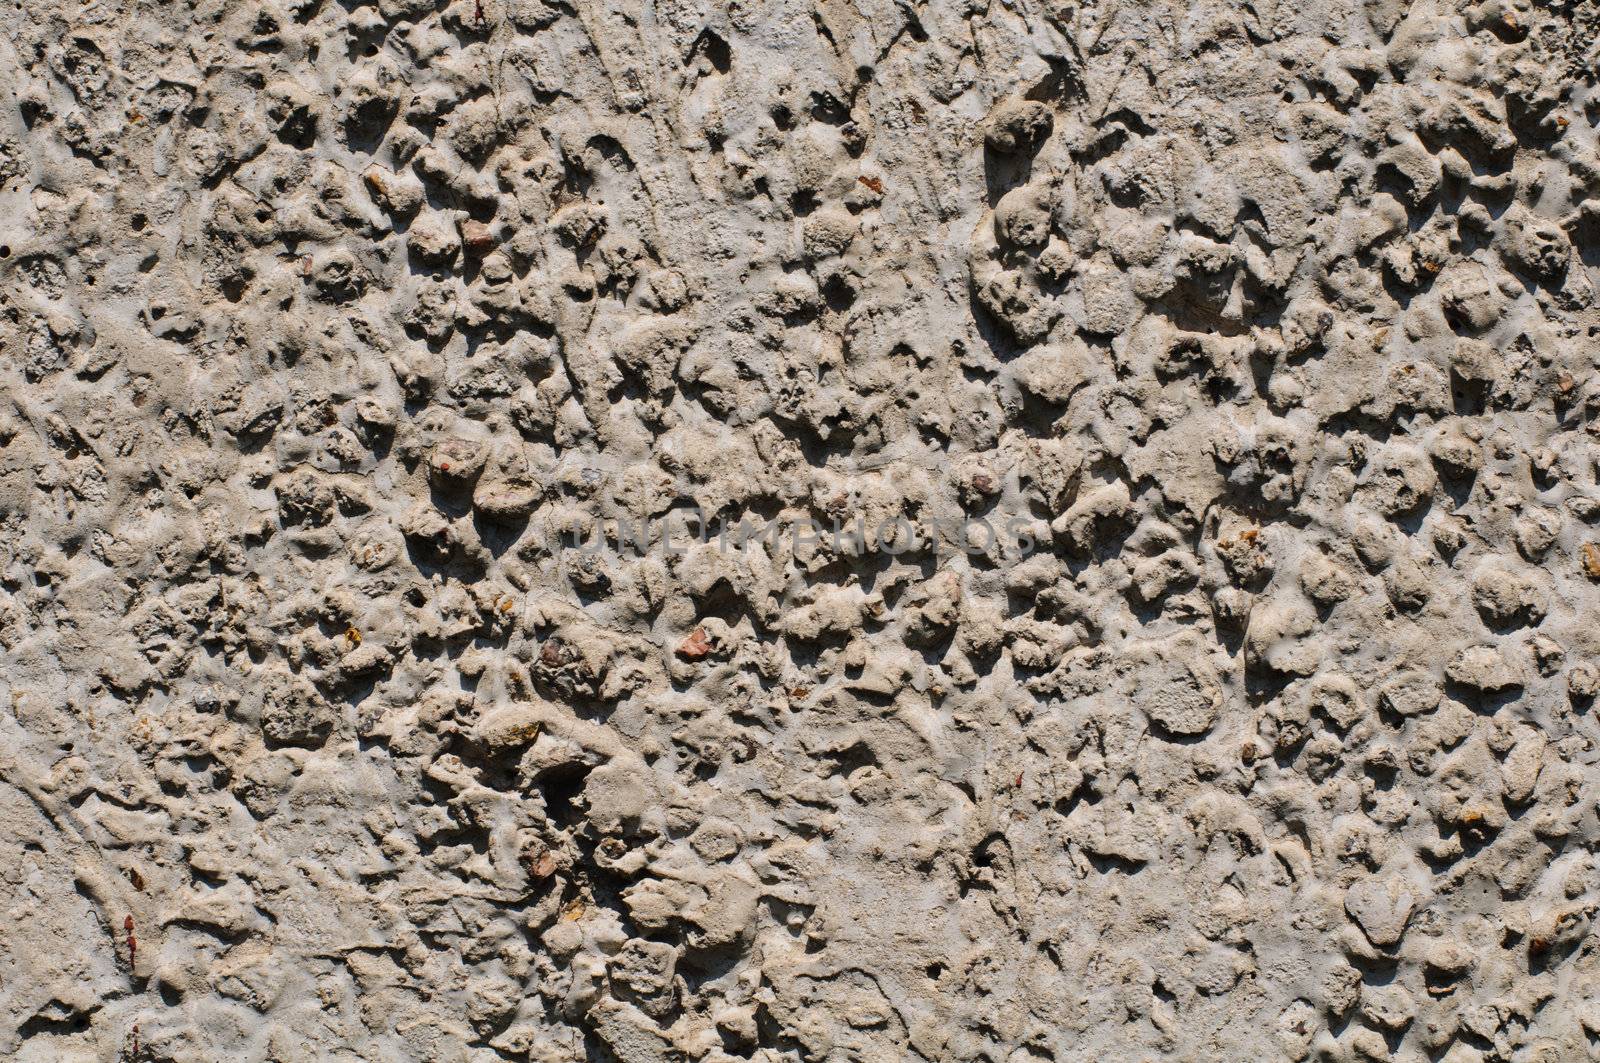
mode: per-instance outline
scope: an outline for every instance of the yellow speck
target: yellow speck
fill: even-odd
[[[1586,574],[1593,581],[1600,582],[1600,547],[1592,543],[1587,543],[1582,546],[1583,560],[1583,566]]]
[[[346,638],[352,646],[359,646],[362,641],[362,635],[359,630],[352,626],[347,628],[346,632],[344,633]]]

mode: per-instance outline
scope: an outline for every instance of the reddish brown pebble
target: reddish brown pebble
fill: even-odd
[[[494,247],[495,241],[490,228],[482,222],[469,220],[463,223],[461,230],[463,245],[470,254],[481,255],[486,253]]]
[[[687,660],[698,660],[704,658],[712,648],[702,627],[697,627],[679,646],[677,650],[678,655]]]

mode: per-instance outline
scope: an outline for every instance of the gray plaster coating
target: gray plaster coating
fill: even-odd
[[[0,22],[0,1059],[30,1063],[275,1061],[757,1063],[1336,1061],[1559,1063],[1599,1058],[1600,756],[1600,309],[1600,6],[1590,0],[810,0],[6,0]],[[696,511],[721,521],[957,527],[968,516],[1027,533],[969,550],[816,537],[626,549],[627,529]]]

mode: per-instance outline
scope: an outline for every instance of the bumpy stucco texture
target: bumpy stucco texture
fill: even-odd
[[[1038,1063],[1354,1060],[1571,1063],[1600,1053],[1595,696],[1600,693],[1600,198],[1600,6],[1515,0],[926,0],[205,0],[7,0],[0,27],[0,1059],[26,1061]]]

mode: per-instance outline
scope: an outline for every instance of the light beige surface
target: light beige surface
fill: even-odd
[[[1600,579],[1597,59],[1594,3],[857,0],[166,2],[16,0],[0,16],[0,1059],[898,1063],[905,1061],[1587,1060],[1596,1054],[1596,753]],[[925,534],[983,515],[1006,539],[987,555],[832,541],[581,554],[559,538],[698,507],[723,522],[903,520]]]

